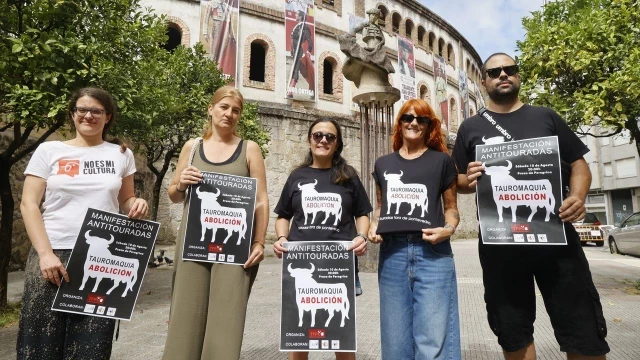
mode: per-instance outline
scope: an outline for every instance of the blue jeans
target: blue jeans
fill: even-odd
[[[461,360],[460,335],[456,274],[450,240],[434,245],[422,240],[419,233],[384,235],[380,250],[379,265],[379,280],[382,360],[431,360],[438,359]]]

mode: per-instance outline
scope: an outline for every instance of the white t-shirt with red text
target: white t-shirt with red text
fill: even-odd
[[[136,172],[134,157],[129,149],[122,153],[119,145],[105,142],[97,146],[85,147],[77,147],[58,141],[52,141],[40,144],[30,160],[24,174],[36,176],[46,180],[46,189],[42,215],[47,235],[53,249],[72,249],[74,245],[86,214],[88,207],[100,210],[117,213],[119,209],[118,195],[122,184],[122,179]]]

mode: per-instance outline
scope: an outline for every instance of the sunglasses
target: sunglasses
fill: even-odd
[[[416,119],[418,124],[423,125],[429,125],[431,121],[431,119],[425,116],[416,116],[409,114],[404,114],[400,116],[400,121],[403,122],[408,123],[412,123],[414,119]]]
[[[511,65],[509,66],[492,68],[486,70],[487,75],[491,78],[499,78],[503,70],[507,76],[512,76],[518,73],[519,70],[518,65]]]
[[[315,132],[311,134],[311,136],[316,143],[320,143],[324,137],[325,139],[326,137],[326,142],[330,144],[334,143],[337,139],[337,136],[333,134],[329,133],[317,132]]]

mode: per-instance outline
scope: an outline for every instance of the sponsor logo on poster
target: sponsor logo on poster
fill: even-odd
[[[329,349],[329,340],[321,340],[321,348],[324,349]]]
[[[319,340],[310,340],[309,343],[309,349],[319,349]]]
[[[91,294],[88,295],[87,299],[87,303],[95,304],[99,305],[104,303],[105,297],[103,296],[91,293]]]
[[[107,309],[107,315],[110,316],[115,316],[116,312],[116,308],[113,308],[111,307]]]
[[[214,253],[209,253],[208,256],[208,260],[212,261],[216,261],[217,259],[218,254]]]
[[[546,242],[544,243],[548,242],[547,237],[547,235],[545,234],[538,234],[538,241],[541,242]]]
[[[233,255],[228,255],[227,258],[227,262],[234,262],[234,260],[235,256]]]
[[[209,252],[216,253],[220,253],[224,251],[224,246],[220,244],[209,244]]]
[[[86,313],[93,313],[95,309],[95,305],[91,304],[86,304],[84,310],[82,310]]]
[[[528,234],[526,235],[527,239],[527,242],[535,242],[535,235],[533,234]]]
[[[105,312],[106,308],[103,306],[98,306],[96,313],[96,314],[103,315]]]
[[[340,341],[338,340],[332,340],[331,343],[331,348],[335,350],[341,349],[340,348]]]
[[[310,339],[324,339],[326,334],[326,330],[324,329],[318,329],[310,328],[308,332],[308,335]]]
[[[226,258],[225,254],[219,254],[219,260],[220,262],[224,262],[225,260],[225,256]]]
[[[526,224],[512,224],[511,227],[512,232],[517,233],[526,233],[530,232],[530,226]]]

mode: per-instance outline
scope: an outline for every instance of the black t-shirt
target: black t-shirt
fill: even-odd
[[[549,108],[524,105],[519,109],[509,114],[504,114],[487,111],[490,116],[516,140],[553,136],[558,136],[560,158],[569,165],[584,156],[589,150],[585,145],[557,113]],[[468,163],[475,161],[476,157],[476,145],[496,143],[507,141],[503,134],[485,118],[478,114],[463,121],[458,131],[455,145],[452,156],[460,173],[466,173]],[[562,169],[563,196],[566,196],[570,173],[569,169]]]
[[[445,222],[442,203],[442,194],[456,178],[457,174],[454,162],[447,154],[433,150],[428,150],[416,159],[405,159],[397,152],[380,157],[375,164],[373,176],[381,190],[382,200],[379,222],[377,230],[378,234],[418,232],[426,228],[434,228],[443,226]]]
[[[284,186],[278,203],[274,211],[281,217],[292,221],[288,240],[292,241],[333,240],[352,240],[357,234],[354,217],[358,217],[366,215],[373,210],[363,185],[357,176],[347,183],[340,185],[330,182],[333,169],[319,169],[306,167],[294,170],[290,175]]]

